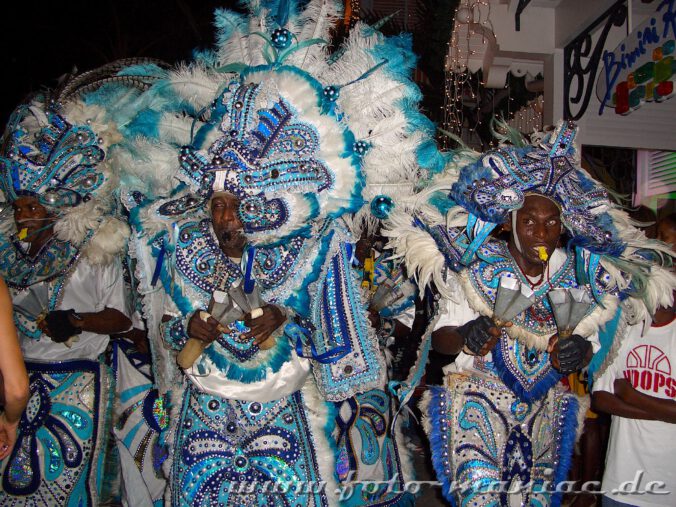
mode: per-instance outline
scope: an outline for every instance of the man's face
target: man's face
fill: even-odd
[[[242,224],[238,216],[239,200],[234,195],[228,194],[219,194],[212,198],[210,205],[213,227],[221,245],[235,249],[242,250],[247,240],[242,233]]]
[[[25,228],[27,230],[26,241],[32,242],[39,236],[47,236],[51,235],[52,228],[47,227],[53,222],[53,218],[45,207],[35,197],[23,196],[17,199],[13,202],[14,218],[18,232]]]
[[[521,247],[520,258],[529,265],[541,265],[542,261],[539,257],[538,247],[545,247],[549,258],[557,246],[561,233],[560,210],[554,202],[547,198],[536,195],[530,195],[525,198],[523,207],[516,212],[516,230],[512,230],[511,223],[505,224],[504,229],[512,232],[510,243],[512,253],[516,252],[514,234],[518,235]]]

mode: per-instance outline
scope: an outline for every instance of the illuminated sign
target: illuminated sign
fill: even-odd
[[[603,70],[597,82],[596,92],[600,102],[599,116],[603,114],[606,107],[614,107],[615,113],[625,115],[638,108],[646,102],[660,102],[672,96],[674,92],[674,83],[676,71],[675,51],[676,43],[676,0],[663,0],[658,6],[654,14],[622,41],[614,51],[603,51]]]

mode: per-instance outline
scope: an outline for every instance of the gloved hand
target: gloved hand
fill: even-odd
[[[584,367],[588,353],[593,345],[580,335],[574,334],[567,338],[558,340],[552,352],[551,359],[554,366],[561,374],[566,375],[573,373]]]
[[[62,343],[67,341],[70,337],[82,333],[81,329],[71,323],[69,316],[76,312],[72,309],[68,310],[55,310],[48,313],[45,318],[45,322],[47,327],[45,331],[55,343]]]
[[[485,316],[481,316],[476,319],[472,320],[457,328],[456,331],[463,337],[465,346],[475,355],[485,355],[490,351],[499,337],[501,332],[489,317]],[[491,340],[494,343],[490,344]]]

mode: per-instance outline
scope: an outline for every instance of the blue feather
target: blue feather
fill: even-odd
[[[150,110],[141,111],[141,112],[126,125],[125,132],[130,138],[139,137],[144,137],[154,139],[159,139],[159,125],[162,114],[161,112]]]
[[[530,384],[528,390],[523,386],[505,363],[505,359],[502,354],[501,346],[498,344],[493,350],[493,362],[496,370],[501,380],[519,399],[531,402],[542,398],[548,393],[550,389],[560,381],[562,377],[553,367],[542,377],[534,384]],[[546,352],[541,353],[546,354]]]
[[[449,210],[458,204],[452,199],[448,193],[442,191],[438,191],[433,193],[431,197],[428,200],[428,204],[435,207],[442,215],[446,215]]]
[[[292,347],[286,337],[283,333],[277,340],[276,345],[264,362],[255,366],[250,368],[227,359],[212,346],[205,349],[205,353],[228,379],[237,381],[248,384],[264,380],[268,375],[268,368],[274,373],[279,371],[283,364],[290,359]]]
[[[558,457],[558,465],[554,471],[553,482],[555,487],[565,481],[568,475],[572,462],[572,457],[577,436],[578,420],[578,413],[580,409],[579,402],[574,395],[570,395],[568,399],[568,406],[562,409],[564,411],[561,432],[561,438],[558,448],[554,450],[554,455]],[[554,492],[551,498],[551,507],[560,507],[562,499],[563,492]]]
[[[428,416],[431,420],[431,431],[428,436],[430,444],[432,462],[436,475],[437,479],[441,484],[441,490],[444,497],[453,507],[457,506],[456,502],[451,490],[452,486],[453,477],[446,474],[444,460],[448,460],[450,456],[444,457],[444,453],[448,447],[444,433],[445,429],[440,422],[441,414],[445,409],[441,407],[440,402],[450,403],[450,399],[446,398],[446,391],[443,387],[435,386],[429,386],[428,389],[430,395]]]

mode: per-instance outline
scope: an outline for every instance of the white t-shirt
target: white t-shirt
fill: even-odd
[[[676,466],[674,462],[676,454],[676,425],[660,421],[631,419],[613,415],[602,487],[608,496],[618,501],[643,507],[676,505]],[[642,326],[638,325],[630,328],[615,360],[595,383],[592,390],[614,393],[614,381],[619,378],[627,378],[638,391],[658,398],[676,400],[676,319],[667,325],[651,328],[641,337]],[[626,481],[633,481],[643,471],[637,490],[645,490],[649,481],[662,481],[666,485],[660,491],[671,491],[669,495],[645,494],[622,495],[609,493]]]
[[[74,309],[78,313],[89,313],[103,311],[106,307],[116,309],[127,316],[131,314],[120,261],[117,259],[108,266],[93,266],[82,257],[69,277],[63,288],[63,297],[56,310]],[[95,360],[106,349],[110,336],[83,331],[79,336],[79,340],[72,343],[70,348],[63,344],[55,342],[43,334],[37,341],[25,336],[20,336],[21,346],[25,359],[41,361],[60,361],[76,359],[86,359]],[[26,292],[14,292],[13,298],[16,303]]]

